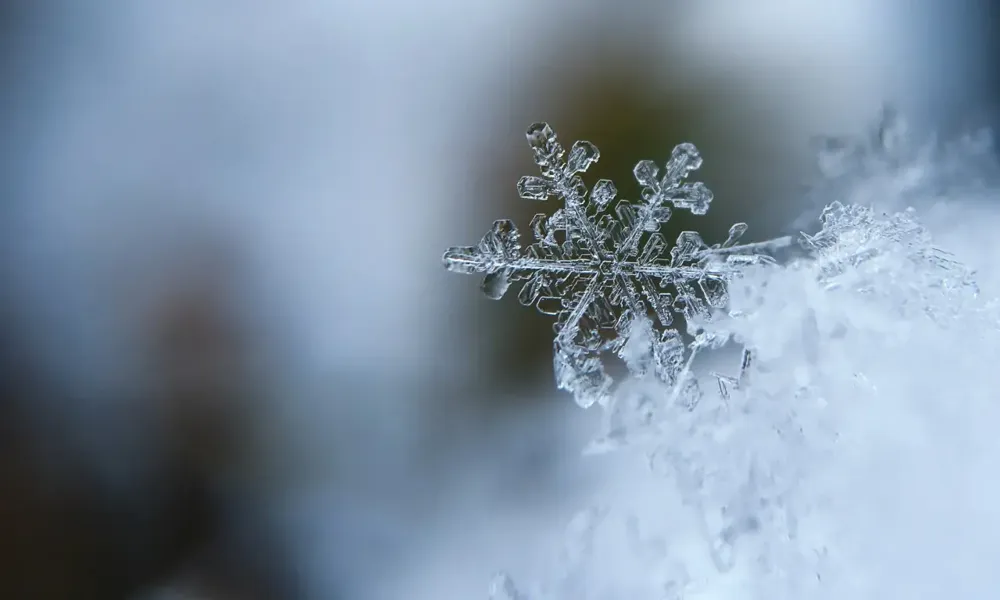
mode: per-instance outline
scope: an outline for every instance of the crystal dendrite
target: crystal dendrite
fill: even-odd
[[[500,299],[513,283],[521,283],[519,301],[555,318],[554,365],[558,388],[570,391],[583,407],[609,400],[612,381],[603,368],[602,356],[608,353],[621,353],[637,319],[651,318],[659,325],[648,347],[648,361],[626,360],[634,376],[650,371],[670,385],[686,375],[685,360],[675,360],[688,352],[674,323],[675,313],[688,319],[710,318],[714,310],[724,308],[728,302],[727,282],[740,274],[741,267],[771,260],[766,252],[789,241],[785,239],[755,244],[737,244],[748,227],[744,222],[733,225],[725,242],[708,246],[697,232],[684,230],[670,247],[660,230],[677,208],[705,215],[714,196],[703,183],[686,181],[703,162],[694,144],[676,145],[662,172],[653,160],[637,162],[632,173],[642,187],[641,200],[618,199],[614,182],[603,178],[588,189],[580,175],[599,159],[599,149],[588,141],[577,141],[567,153],[548,124],[536,123],[527,130],[527,137],[541,176],[524,176],[516,183],[520,197],[543,202],[554,198],[563,205],[552,214],[537,213],[530,223],[534,241],[523,249],[518,228],[509,220],[497,220],[477,246],[451,247],[443,256],[444,265],[452,272],[486,274],[481,289],[492,299]]]

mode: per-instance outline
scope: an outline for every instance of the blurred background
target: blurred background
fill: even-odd
[[[753,239],[784,233],[803,210],[801,187],[815,165],[808,144],[814,135],[863,133],[888,100],[928,130],[946,132],[996,124],[998,9],[989,0],[788,0],[661,2],[595,0],[405,1],[288,0],[284,2],[7,0],[0,5],[0,121],[3,125],[0,224],[0,592],[1,598],[410,599],[482,598],[494,569],[530,565],[590,493],[609,484],[609,465],[578,456],[596,417],[553,389],[550,320],[509,300],[488,302],[473,278],[447,274],[439,261],[446,246],[475,244],[495,218],[510,217],[525,230],[533,212],[553,208],[518,199],[514,183],[534,170],[523,132],[535,120],[549,121],[565,143],[590,139],[603,153],[587,177],[614,179],[625,198],[638,195],[630,170],[638,159],[665,160],[676,142],[695,141],[706,159],[699,175],[717,194],[709,217],[676,216],[669,234],[694,227],[716,240],[737,220],[747,221]]]

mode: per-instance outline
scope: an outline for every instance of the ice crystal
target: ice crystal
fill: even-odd
[[[674,383],[682,372],[686,348],[674,324],[676,313],[687,319],[708,319],[728,303],[727,285],[745,266],[770,261],[768,251],[788,243],[788,238],[755,244],[738,244],[748,225],[740,222],[732,226],[726,241],[709,246],[696,231],[682,231],[672,248],[660,230],[676,209],[686,209],[697,215],[705,215],[714,196],[703,183],[686,181],[703,162],[695,146],[686,142],[675,147],[663,171],[650,159],[638,162],[632,172],[643,189],[639,200],[617,199],[616,187],[609,179],[598,180],[589,191],[581,176],[600,156],[596,145],[578,140],[567,153],[548,124],[535,123],[526,134],[541,176],[524,176],[516,184],[520,197],[541,202],[554,198],[563,204],[553,214],[537,213],[531,221],[534,243],[522,249],[519,230],[510,220],[497,220],[477,246],[451,247],[443,256],[444,265],[453,272],[486,274],[481,288],[488,297],[499,300],[513,283],[521,283],[519,301],[555,318],[554,367],[558,388],[571,392],[582,407],[609,402],[613,380],[605,372],[601,356],[607,353],[622,354],[634,325],[651,315],[660,328],[647,334],[645,350],[626,362],[634,376],[652,372],[662,381]]]
[[[963,309],[963,298],[975,299],[979,292],[972,270],[964,266],[949,253],[934,245],[929,232],[916,218],[913,208],[893,214],[880,214],[871,207],[834,202],[825,208],[820,218],[822,230],[814,235],[803,234],[801,243],[810,252],[819,271],[819,277],[828,290],[848,286],[858,292],[875,295],[891,293],[900,312],[915,304],[926,314],[941,322],[940,316]]]
[[[680,343],[671,358],[681,370],[690,370],[690,354],[734,336],[751,347],[737,393],[686,405],[675,387],[648,380],[632,380],[616,389],[601,435],[589,448],[592,452],[627,448],[641,453],[654,473],[670,484],[681,502],[673,519],[694,531],[700,543],[696,552],[677,543],[638,548],[624,560],[646,566],[613,581],[614,591],[602,595],[602,578],[596,574],[619,549],[602,545],[572,571],[573,580],[538,598],[561,600],[624,597],[638,599],[685,598],[701,582],[743,579],[740,597],[778,599],[823,597],[824,588],[851,559],[838,550],[826,517],[839,491],[827,486],[826,473],[850,446],[851,422],[845,422],[844,409],[883,404],[887,385],[904,383],[913,364],[930,365],[934,360],[920,356],[946,351],[929,341],[967,337],[967,333],[946,334],[947,327],[980,327],[973,310],[955,310],[975,300],[977,291],[969,270],[937,247],[913,211],[885,214],[867,207],[833,203],[822,212],[819,233],[800,236],[805,255],[785,264],[753,266],[729,286],[729,317],[706,323],[685,353]],[[642,342],[648,326],[630,336],[627,346]],[[621,526],[606,519],[603,528]],[[881,372],[868,370],[881,363]]]
[[[660,246],[643,258],[665,221],[647,213],[662,208],[708,209],[708,202],[692,202],[686,177],[700,163],[692,147],[680,146],[665,170],[683,176],[658,178],[638,202],[615,200],[611,183],[599,182],[588,192],[578,174],[598,157],[595,147],[580,141],[565,160],[549,129],[541,124],[529,132],[543,176],[521,179],[521,193],[537,200],[555,196],[564,206],[551,217],[534,218],[535,244],[522,251],[512,224],[500,221],[479,247],[450,249],[444,259],[453,271],[486,273],[485,291],[497,298],[514,282],[525,281],[526,304],[551,306],[556,317],[556,367],[561,387],[592,393],[582,361],[599,370],[601,353],[612,351],[638,376],[617,387],[605,407],[603,432],[587,449],[598,452],[625,448],[638,453],[669,492],[649,498],[633,484],[611,504],[581,512],[570,525],[560,568],[547,570],[543,582],[520,590],[506,574],[495,579],[491,598],[546,600],[679,600],[692,597],[801,598],[872,598],[952,594],[954,584],[971,591],[987,578],[994,522],[986,521],[981,545],[966,544],[967,532],[979,531],[984,508],[957,516],[973,524],[942,550],[938,527],[940,507],[907,492],[947,488],[943,495],[960,507],[995,505],[995,490],[953,466],[957,457],[991,447],[979,470],[988,474],[1000,452],[995,443],[995,365],[1000,356],[998,301],[983,301],[971,270],[938,246],[910,203],[936,194],[926,181],[879,187],[880,203],[855,194],[829,195],[798,239],[801,253],[779,262],[767,258],[774,245],[737,245],[741,224],[726,243],[708,247],[692,232],[684,232],[672,250]],[[899,118],[887,111],[880,132],[867,142],[823,156],[831,178],[866,179],[873,170],[906,172],[912,156]],[[745,346],[739,371],[731,376],[694,372],[694,356],[732,340]],[[889,536],[871,533],[875,523],[887,518],[908,526]],[[703,398],[693,386],[714,376],[723,393]],[[620,522],[622,504],[649,502],[641,516]],[[671,288],[670,301],[654,302],[644,275],[659,289]],[[931,431],[951,432],[949,444],[929,444]],[[688,322],[686,333],[672,325],[677,312]],[[940,563],[949,565],[946,578],[930,575]],[[953,481],[978,491],[954,494]],[[927,544],[911,550],[896,537]],[[651,226],[633,229],[642,212]],[[950,574],[977,564],[958,579]],[[933,535],[919,535],[933,521]],[[684,249],[694,235],[694,251]]]

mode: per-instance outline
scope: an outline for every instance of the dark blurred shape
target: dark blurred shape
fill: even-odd
[[[250,368],[247,343],[225,300],[227,269],[216,254],[208,254],[208,261],[195,261],[182,271],[180,281],[174,281],[147,319],[152,326],[149,333],[152,385],[152,393],[158,395],[154,405],[163,409],[162,419],[169,432],[172,454],[188,468],[199,471],[223,469],[237,460],[250,390],[249,382],[256,376]]]
[[[56,419],[46,423],[28,408],[45,395],[59,393],[16,353],[26,348],[23,340],[12,338],[7,329],[3,338],[4,354],[0,368],[2,390],[0,452],[0,528],[4,533],[0,540],[0,597],[49,599],[72,598],[126,598],[148,583],[169,576],[208,533],[213,519],[211,504],[198,478],[175,465],[165,466],[156,473],[155,496],[163,508],[147,519],[136,519],[136,511],[121,498],[100,486],[91,465],[87,464],[67,441],[73,436],[60,428]],[[44,463],[44,456],[59,456],[59,465],[54,469]]]
[[[121,427],[127,437],[139,439],[138,446],[114,438],[119,428],[108,427],[106,442],[123,453],[140,451],[143,465],[124,486],[111,484],[96,465],[73,445],[79,436],[65,420],[49,418],[37,406],[52,406],[54,396],[71,403],[79,399],[43,373],[44,360],[29,356],[29,343],[12,324],[9,310],[0,326],[0,490],[0,598],[65,599],[124,599],[183,575],[209,598],[294,598],[286,578],[278,576],[280,559],[262,526],[233,518],[231,474],[248,460],[249,437],[245,428],[251,408],[248,389],[257,376],[250,365],[248,344],[234,318],[219,264],[208,258],[160,293],[158,307],[149,313],[149,392],[132,400],[137,404],[117,417],[130,420]]]

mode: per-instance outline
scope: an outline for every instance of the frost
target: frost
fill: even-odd
[[[555,317],[554,368],[558,388],[571,392],[580,406],[609,403],[613,381],[605,372],[602,355],[621,352],[634,376],[652,373],[660,380],[672,384],[685,374],[684,361],[677,360],[678,352],[686,354],[675,325],[675,314],[691,320],[706,320],[728,303],[727,285],[746,266],[771,261],[768,252],[789,243],[789,238],[754,244],[738,243],[748,227],[743,223],[734,224],[724,242],[709,246],[696,231],[681,232],[672,248],[660,230],[677,208],[704,216],[713,198],[705,184],[686,180],[703,163],[700,154],[692,144],[677,145],[662,171],[653,160],[639,161],[632,172],[643,189],[639,200],[618,199],[614,183],[600,179],[589,191],[581,176],[600,156],[596,145],[578,140],[567,153],[548,124],[538,123],[530,127],[526,135],[541,175],[521,177],[516,186],[521,198],[539,201],[556,199],[563,205],[552,214],[537,213],[530,223],[534,241],[526,248],[521,247],[520,232],[510,220],[498,220],[477,246],[451,247],[443,256],[444,265],[453,272],[486,274],[481,288],[489,298],[500,299],[513,284],[520,283],[519,302]],[[659,326],[657,331],[643,330],[645,349],[638,354],[625,346],[634,327],[650,316]]]
[[[668,359],[676,370],[689,371],[691,353],[733,337],[748,345],[743,376],[727,395],[705,396],[692,406],[674,386],[648,379],[632,379],[620,385],[606,411],[602,435],[588,449],[594,453],[623,448],[645,457],[651,471],[671,487],[679,505],[664,504],[660,509],[689,530],[687,535],[633,518],[611,518],[621,507],[603,513],[603,520],[574,519],[568,538],[579,539],[579,531],[587,531],[585,542],[574,542],[573,568],[543,599],[574,600],[625,598],[632,600],[699,597],[782,599],[879,597],[865,588],[865,567],[852,557],[855,541],[831,515],[848,515],[853,501],[831,475],[839,464],[864,465],[864,454],[850,462],[860,443],[859,431],[878,430],[877,443],[902,425],[878,416],[890,400],[889,389],[928,393],[927,384],[938,376],[919,377],[946,361],[955,340],[967,340],[976,331],[993,331],[970,370],[995,361],[1000,354],[995,317],[981,302],[970,271],[938,248],[912,210],[887,215],[865,207],[832,204],[822,213],[820,232],[799,238],[805,255],[784,265],[763,264],[748,269],[729,285],[729,317],[702,323],[699,335],[687,346],[678,336]],[[623,352],[627,361],[651,360],[644,348],[653,329],[636,323]],[[962,409],[979,410],[990,401],[988,393]],[[648,534],[666,529],[669,534],[660,544]],[[624,546],[609,542],[617,535],[632,540]],[[691,373],[692,381],[712,377],[705,373]],[[683,544],[693,535],[700,545]],[[608,576],[611,563],[618,572]]]
[[[712,198],[703,186],[686,182],[701,161],[692,145],[678,146],[662,175],[652,162],[639,162],[634,173],[644,188],[641,201],[616,200],[614,185],[602,180],[588,190],[579,175],[600,156],[593,145],[580,141],[566,154],[545,124],[528,131],[542,176],[523,178],[518,187],[523,197],[562,202],[552,216],[538,215],[532,221],[534,243],[523,250],[513,223],[499,220],[478,247],[450,248],[444,262],[453,271],[485,274],[484,292],[497,299],[515,282],[522,283],[521,300],[557,317],[555,347],[556,381],[583,405],[601,402],[605,422],[587,451],[638,457],[664,488],[648,499],[631,483],[624,502],[603,499],[571,520],[560,563],[526,594],[505,574],[493,582],[492,598],[530,600],[678,600],[697,597],[767,599],[925,597],[995,597],[1000,583],[990,575],[998,554],[993,550],[1000,492],[986,483],[1000,454],[992,424],[999,420],[994,372],[1000,357],[1000,302],[982,298],[974,272],[940,247],[909,201],[932,198],[947,179],[907,169],[929,158],[915,149],[897,116],[887,112],[878,133],[865,143],[830,145],[822,156],[828,180],[872,179],[872,172],[891,173],[903,186],[877,186],[880,202],[858,202],[858,195],[831,196],[797,239],[798,253],[775,261],[772,251],[792,240],[740,245],[746,226],[738,223],[724,243],[708,246],[695,232],[683,232],[669,249],[659,230],[676,208],[704,215]],[[712,373],[695,359],[735,341],[744,348],[734,373]],[[896,489],[905,476],[924,493],[943,486],[947,503],[970,508],[944,519],[927,499]],[[614,352],[633,375],[613,389],[600,360]],[[962,451],[976,457],[979,473],[965,478],[955,464]],[[965,529],[953,538],[939,535],[944,521],[965,519]],[[913,516],[889,536],[873,533],[900,514]],[[948,444],[929,444],[927,431],[949,431]],[[700,394],[704,382],[718,384],[720,394]],[[895,538],[920,540],[920,549],[909,549]],[[624,503],[650,502],[634,515]],[[966,547],[969,534],[980,535],[980,547]],[[684,331],[674,324],[677,314],[686,322]],[[927,576],[936,570],[961,576]]]

